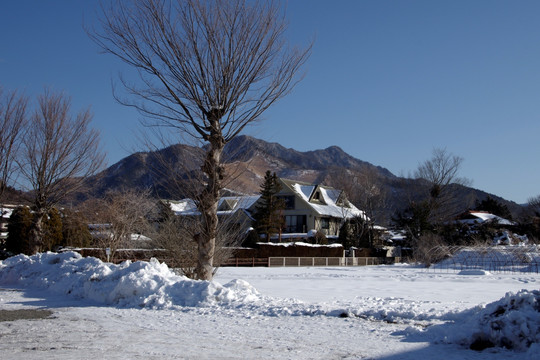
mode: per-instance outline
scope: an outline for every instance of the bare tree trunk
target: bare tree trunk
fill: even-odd
[[[201,280],[211,280],[213,276],[213,262],[218,226],[218,207],[220,192],[222,188],[222,181],[224,177],[224,168],[221,161],[221,158],[225,142],[219,130],[219,121],[215,118],[212,122],[212,133],[208,140],[210,144],[202,170],[208,177],[208,182],[200,197],[198,206],[202,216],[202,225],[203,232],[197,237],[198,245],[198,263],[196,271],[197,278]]]
[[[311,45],[304,50],[287,47],[284,38],[287,25],[280,7],[275,2],[239,0],[188,0],[176,1],[154,0],[138,0],[127,5],[122,1],[103,9],[102,32],[89,35],[104,51],[116,56],[129,65],[138,69],[142,82],[140,87],[121,80],[128,94],[137,97],[137,101],[117,98],[121,103],[134,107],[147,118],[146,125],[156,126],[207,142],[208,148],[202,170],[206,174],[208,183],[197,199],[198,206],[202,219],[202,230],[196,237],[200,251],[197,275],[199,279],[211,280],[218,225],[217,210],[224,172],[221,156],[225,144],[241,133],[246,126],[258,120],[268,108],[291,91],[300,79],[297,73],[310,55]]]
[[[43,248],[43,220],[45,213],[43,209],[39,209],[34,212],[32,223],[32,226],[30,231],[29,248],[30,252],[33,254],[40,252]]]

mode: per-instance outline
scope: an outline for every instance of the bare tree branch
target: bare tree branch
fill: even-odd
[[[16,160],[19,155],[21,140],[25,135],[27,119],[26,112],[28,100],[26,96],[19,94],[15,91],[11,92],[5,92],[0,86],[0,200],[6,188],[10,183],[15,169]]]
[[[99,147],[99,132],[90,128],[91,115],[89,110],[80,111],[74,118],[70,113],[71,107],[69,98],[61,94],[55,94],[47,90],[38,99],[38,105],[31,117],[27,134],[22,140],[22,153],[19,162],[21,174],[29,184],[33,194],[33,204],[35,213],[32,251],[40,251],[42,236],[41,225],[42,217],[50,208],[75,191],[83,186],[85,178],[98,172],[102,167],[104,160],[104,156]]]
[[[137,70],[141,81],[135,84],[120,80],[130,99],[124,99],[114,94],[121,103],[135,108],[147,118],[145,125],[158,125],[165,131],[172,129],[189,135],[208,144],[202,169],[206,176],[205,188],[199,193],[196,199],[202,218],[201,233],[196,236],[199,240],[199,262],[197,272],[199,279],[211,280],[216,237],[218,228],[217,206],[225,175],[222,156],[223,148],[249,124],[259,119],[262,113],[278,100],[290,92],[300,79],[298,72],[310,54],[311,46],[303,50],[285,47],[284,35],[287,27],[279,6],[275,2],[238,0],[225,1],[215,0],[187,0],[183,1],[163,0],[135,0],[128,3],[123,1],[102,9],[101,32],[92,31],[89,35],[105,52],[114,55]]]

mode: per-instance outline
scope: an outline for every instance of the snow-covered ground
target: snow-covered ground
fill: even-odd
[[[12,257],[0,263],[0,311],[20,309],[48,309],[54,313],[49,318],[0,322],[0,359],[9,359],[226,359],[540,359],[540,275],[527,273],[492,274],[479,270],[460,272],[433,271],[406,265],[329,268],[322,267],[286,268],[221,268],[213,283],[193,281],[174,275],[164,264],[141,262],[111,265],[92,258],[82,258],[75,253]],[[472,342],[489,347],[481,352],[468,349]]]

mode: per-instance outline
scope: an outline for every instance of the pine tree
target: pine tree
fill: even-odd
[[[284,209],[284,202],[276,196],[281,190],[281,185],[276,174],[272,173],[268,170],[265,175],[264,181],[261,185],[260,192],[261,196],[259,201],[256,206],[255,216],[257,232],[265,235],[266,241],[269,241],[271,234],[280,233],[283,226],[282,210]]]
[[[51,208],[44,219],[43,224],[44,224],[44,228],[43,247],[40,251],[54,251],[57,247],[61,245],[63,241],[62,224],[62,219],[59,211],[55,208]]]
[[[7,251],[13,254],[18,254],[22,253],[26,254],[30,254],[29,241],[30,229],[32,225],[32,215],[28,207],[18,207],[13,212],[8,222],[8,236],[6,240],[6,251]]]

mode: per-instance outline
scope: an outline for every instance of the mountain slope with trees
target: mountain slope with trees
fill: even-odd
[[[314,151],[302,152],[248,136],[239,136],[225,146],[224,153],[224,164],[228,177],[225,182],[227,193],[248,194],[259,194],[261,182],[268,170],[280,177],[313,183],[321,183],[345,190],[353,203],[361,208],[367,207],[360,200],[356,200],[356,190],[349,186],[351,180],[358,178],[372,178],[370,186],[375,185],[384,196],[384,201],[373,206],[377,208],[374,214],[378,223],[388,223],[397,211],[403,210],[407,204],[418,196],[417,190],[420,180],[408,179],[393,175],[389,170],[352,157],[336,146]],[[178,199],[191,196],[183,185],[193,179],[191,173],[197,169],[204,154],[204,148],[187,145],[173,145],[157,151],[135,153],[123,159],[96,176],[88,179],[86,191],[78,195],[79,201],[89,197],[101,196],[108,192],[131,190],[150,190],[156,198]],[[514,217],[518,217],[522,207],[515,203],[477,189],[461,185],[451,185],[456,188],[455,195],[460,206],[456,211],[472,209],[480,202],[490,197],[506,205]],[[368,185],[361,182],[361,189],[365,189]]]

